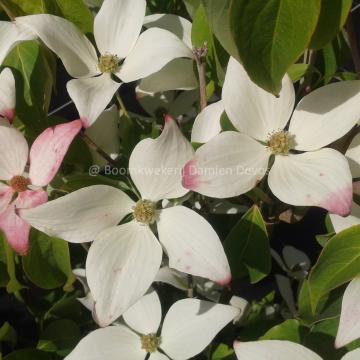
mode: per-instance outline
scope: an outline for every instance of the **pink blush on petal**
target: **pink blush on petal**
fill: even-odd
[[[199,184],[199,176],[197,172],[196,165],[196,160],[194,159],[186,163],[183,169],[183,173],[182,184],[184,188],[192,190],[196,190],[198,188]]]
[[[318,206],[323,207],[331,213],[341,216],[345,217],[350,215],[352,207],[353,191],[352,186],[347,188],[341,191],[334,193],[327,199]]]
[[[230,275],[229,275],[225,278],[216,282],[218,284],[222,286],[225,286],[231,283],[232,279],[231,273]]]
[[[11,124],[13,120],[15,115],[15,109],[6,109],[2,111],[1,110],[0,115],[7,119]]]
[[[91,124],[88,120],[87,118],[83,117],[81,117],[80,120],[82,124],[83,128],[85,128],[85,129],[90,127],[91,125]]]

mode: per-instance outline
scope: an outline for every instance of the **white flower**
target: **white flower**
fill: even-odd
[[[352,206],[351,214],[346,217],[342,217],[335,214],[330,214],[330,219],[334,229],[336,233],[340,232],[352,226],[360,224],[360,206],[353,201]],[[345,155],[349,162],[350,167],[353,178],[360,178],[360,134],[357,134],[351,143]]]
[[[16,99],[16,95],[15,80],[13,74],[9,68],[4,68],[0,74],[0,82],[1,86],[0,91],[0,117],[4,118],[10,123],[12,123],[15,113]]]
[[[173,304],[166,315],[160,333],[159,329],[162,316],[160,300],[156,292],[151,292],[142,298],[123,315],[126,325],[112,326],[94,331],[81,340],[71,354],[67,356],[66,360],[112,360],[116,359],[137,360],[144,360],[149,353],[149,360],[164,360],[168,359],[179,360],[184,360],[194,357],[205,349],[211,342],[218,332],[238,315],[239,310],[231,306],[193,299],[180,300]]]
[[[291,359],[294,360],[322,360],[322,358],[314,352],[299,344],[288,341],[278,340],[262,340],[264,341],[243,342],[237,341],[234,343],[234,347],[238,360],[287,360]],[[350,352],[343,356],[341,360],[358,360],[360,356],[360,348]]]
[[[159,239],[169,258],[169,266],[180,271],[197,276],[208,278],[221,284],[227,284],[231,279],[230,269],[221,243],[216,233],[208,222],[193,210],[180,205],[161,209],[158,205],[164,199],[180,198],[188,192],[181,184],[181,169],[193,154],[192,146],[181,133],[173,119],[167,117],[163,133],[155,140],[146,138],[136,146],[131,156],[129,165],[132,179],[142,197],[136,203],[120,190],[107,186],[100,185],[84,188],[35,209],[22,211],[21,215],[33,226],[51,236],[56,236],[71,242],[88,242],[96,239],[89,251],[86,264],[86,275],[95,304],[95,316],[100,326],[106,326],[115,320],[144,294],[153,282],[160,267],[162,256],[162,249],[152,230],[156,224]],[[132,214],[133,220],[127,223],[116,226],[128,214]]]
[[[105,0],[95,18],[94,25],[94,36],[100,54],[99,58],[96,50],[89,40],[77,29],[75,25],[65,19],[56,16],[45,14],[33,15],[16,18],[16,22],[29,27],[52,50],[58,55],[70,75],[76,79],[69,81],[67,89],[78,110],[84,126],[88,127],[95,121],[111,100],[121,84],[112,80],[112,75],[127,83],[146,77],[158,71],[173,59],[192,56],[188,47],[175,35],[168,31],[158,28],[152,28],[140,34],[145,16],[146,0]]]
[[[193,46],[191,40],[192,26],[191,22],[184,18],[173,14],[153,14],[145,17],[144,24],[145,28],[161,28],[169,31],[177,36],[189,50],[189,56],[186,58],[180,58],[172,60],[159,71],[141,80],[137,89],[140,92],[153,94],[154,93],[172,90],[191,90],[198,87],[198,81],[194,73],[194,59],[192,53]]]
[[[349,166],[345,157],[336,150],[324,147],[346,134],[357,122],[360,116],[358,104],[360,100],[360,81],[346,81],[328,85],[317,90],[302,99],[293,112],[295,97],[293,85],[289,77],[284,76],[281,95],[277,98],[255,85],[249,78],[241,64],[230,58],[222,95],[222,102],[229,119],[239,132],[227,131],[215,136],[207,143],[198,149],[194,157],[185,167],[183,185],[187,188],[208,196],[222,198],[240,195],[254,188],[267,172],[270,157],[274,154],[274,162],[268,176],[268,184],[274,195],[284,202],[296,206],[319,206],[344,217],[350,213],[352,198],[352,181]],[[220,129],[211,121],[211,133],[203,135],[210,138]],[[213,112],[221,113],[221,104],[217,110],[213,104]],[[290,118],[289,130],[284,130]]]
[[[336,348],[340,348],[345,346],[355,340],[360,338],[360,278],[355,278],[357,279],[352,280],[347,287],[343,296],[340,319],[338,331],[336,338],[335,345]]]

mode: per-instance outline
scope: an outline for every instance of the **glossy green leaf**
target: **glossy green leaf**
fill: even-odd
[[[0,233],[0,247],[2,251],[4,251],[3,259],[6,265],[7,277],[4,274],[4,281],[8,280],[6,284],[6,289],[8,293],[15,293],[24,288],[24,286],[18,281],[16,273],[15,254],[11,248],[6,240],[5,236]]]
[[[320,0],[231,0],[231,28],[234,39],[243,64],[251,79],[257,84],[266,90],[276,95],[280,92],[282,79],[289,68],[297,60],[307,47],[315,30],[320,12]]]
[[[85,4],[83,0],[45,0],[49,3],[48,12],[58,16],[60,16],[74,23],[79,29],[85,33],[92,33],[93,29],[93,16],[90,10]]]
[[[224,344],[219,344],[211,356],[211,360],[228,360],[233,359],[234,351],[233,349]]]
[[[192,29],[192,43],[194,47],[202,47],[206,42],[210,52],[211,52],[212,48],[212,36],[208,21],[206,12],[204,7],[201,3],[194,15]]]
[[[66,319],[60,319],[49,324],[41,335],[37,347],[40,350],[48,352],[56,352],[58,355],[65,356],[74,348],[80,339],[81,335],[79,327],[74,321]]]
[[[27,41],[21,43],[15,47],[5,60],[4,65],[10,67],[13,71],[16,81],[16,92],[17,96],[16,113],[16,119],[20,120],[26,127],[26,131],[30,137],[34,138],[39,132],[47,127],[48,123],[46,118],[53,85],[53,72],[45,54],[45,51],[37,41]]]
[[[332,40],[345,24],[346,20],[352,4],[352,0],[321,0],[321,10],[320,15],[316,29],[312,37],[310,47],[314,49],[318,49],[322,48],[326,45]]]
[[[201,3],[201,0],[183,0],[187,11],[190,15],[193,18],[198,8]]]
[[[289,319],[278,325],[269,330],[260,340],[285,340],[301,344],[302,343],[302,339],[306,333],[306,328],[302,326],[298,320],[293,319]]]
[[[204,5],[208,16],[208,20],[211,28],[217,39],[218,39],[222,46],[230,55],[239,60],[240,59],[236,44],[231,34],[230,19],[230,6],[231,0],[203,0]]]
[[[258,208],[255,204],[235,226],[225,240],[224,246],[228,258],[232,273],[234,278],[239,278],[248,274],[250,278],[251,283],[255,283],[261,280],[268,275],[271,269],[271,258],[269,242],[265,223]]]
[[[70,258],[68,244],[63,240],[50,237],[38,231],[34,230],[31,234],[30,241],[30,250],[27,256],[23,257],[23,268],[28,278],[35,284],[41,288],[46,289],[53,289],[62,286],[66,292],[67,291],[72,290],[72,284],[75,280],[71,268]]]
[[[14,18],[18,16],[47,13],[60,16],[74,23],[81,30],[85,33],[91,33],[93,29],[93,15],[85,4],[83,0],[33,0],[29,1],[25,0],[0,0],[0,4],[7,13],[9,17]]]
[[[359,241],[360,233],[360,225],[356,225],[337,234],[331,239],[327,243],[322,252],[316,264],[312,270],[309,277],[308,290],[312,312],[315,313],[318,307],[321,298],[335,288],[351,280],[360,273],[360,245]]]

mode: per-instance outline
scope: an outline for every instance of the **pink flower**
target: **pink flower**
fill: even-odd
[[[46,202],[48,198],[47,192],[41,188],[49,184],[56,174],[71,143],[82,127],[81,121],[77,120],[46,129],[35,141],[30,150],[24,136],[5,119],[0,119],[0,179],[4,182],[0,182],[0,228],[5,235],[11,247],[20,255],[26,255],[29,249],[29,233],[31,226],[18,215],[18,210],[33,208]],[[30,164],[29,173],[24,173],[29,156]]]

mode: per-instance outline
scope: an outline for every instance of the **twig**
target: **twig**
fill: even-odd
[[[351,13],[349,13],[349,14],[346,25],[346,29],[348,34],[351,52],[355,70],[358,76],[359,79],[360,77],[360,57],[359,48],[358,44],[354,25],[353,18]]]
[[[193,49],[193,52],[195,59],[197,67],[199,79],[200,101],[200,110],[202,111],[207,105],[206,84],[206,57],[208,53],[208,47],[206,42],[202,47]]]
[[[126,117],[129,119],[130,119],[129,113],[128,113],[126,108],[119,94],[117,92],[116,94],[116,98],[119,104],[121,109]]]
[[[65,108],[74,102],[71,100],[66,103],[55,109],[48,114],[48,116],[51,116],[55,114],[61,110]]]
[[[107,162],[115,167],[117,166],[117,163],[101,148],[91,139],[83,132],[80,132],[80,136],[86,144],[94,150],[107,161]]]

